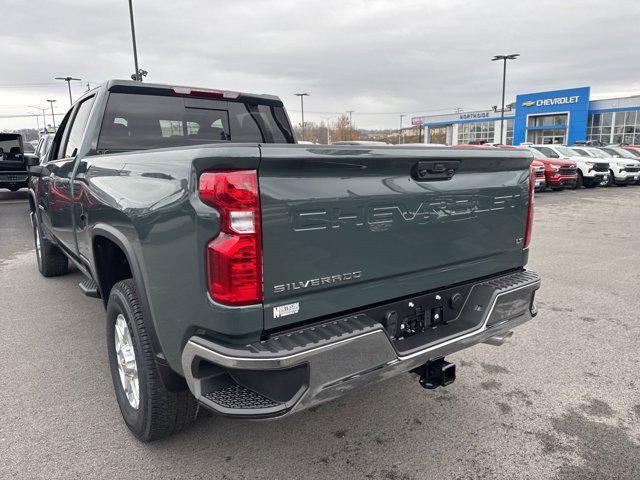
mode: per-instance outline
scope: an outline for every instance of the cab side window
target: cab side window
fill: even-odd
[[[82,137],[89,118],[89,116],[94,101],[94,97],[90,97],[82,102],[76,109],[76,113],[68,133],[64,150],[64,156],[60,158],[67,158],[74,157],[77,153],[82,141]]]
[[[64,158],[64,149],[63,147],[68,136],[71,125],[72,116],[73,110],[69,110],[60,124],[54,138],[52,146],[52,154],[49,156],[48,161],[51,161]]]

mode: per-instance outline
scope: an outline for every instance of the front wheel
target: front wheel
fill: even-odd
[[[196,419],[198,412],[198,404],[190,391],[172,392],[165,388],[156,364],[137,291],[133,280],[128,279],[116,283],[111,290],[107,307],[107,346],[110,368],[117,401],[126,425],[139,440],[147,442],[164,438],[180,431],[192,424]]]
[[[572,188],[574,189],[578,189],[582,187],[584,184],[583,176],[581,171],[578,170],[577,175],[576,183],[574,184]]]
[[[609,173],[609,178],[605,185],[608,187],[613,186],[615,183],[615,178],[614,174],[612,170],[610,170]]]

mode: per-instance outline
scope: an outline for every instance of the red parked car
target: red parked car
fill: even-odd
[[[531,167],[535,172],[535,191],[544,191],[548,185],[548,181],[546,173],[546,164],[540,159],[536,158],[531,162]],[[486,146],[492,146],[496,148],[509,149],[517,149],[517,146],[498,144],[491,144]]]
[[[623,148],[629,151],[637,157],[640,157],[640,145],[626,145],[621,148]]]
[[[543,164],[545,168],[544,172],[546,180],[546,186],[554,190],[562,190],[565,188],[576,188],[577,178],[578,176],[576,163],[571,161],[557,158],[548,158],[533,148],[529,149],[533,154],[535,159]]]
[[[545,171],[545,164],[537,159],[534,159],[531,164],[531,168],[535,171],[535,191],[541,191],[545,190],[547,185]]]

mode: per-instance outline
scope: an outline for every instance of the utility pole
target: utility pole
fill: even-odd
[[[503,131],[504,127],[505,96],[506,76],[506,68],[507,60],[514,60],[521,55],[519,54],[511,54],[507,55],[495,55],[492,61],[503,60],[503,69],[502,90],[502,94],[500,130],[500,144],[504,143]]]
[[[28,107],[36,109],[41,111],[43,119],[43,129],[47,128],[46,127],[46,118],[45,114],[46,108],[38,107],[39,106],[28,105]]]
[[[54,130],[56,129],[55,116],[53,107],[53,103],[57,101],[54,99],[47,99],[46,101],[50,103],[52,117]]]
[[[353,140],[353,133],[352,114],[355,112],[352,110],[347,111],[347,112],[349,115],[349,139],[352,140]]]
[[[132,80],[142,82],[144,76],[146,76],[148,72],[139,68],[137,52],[137,48],[135,30],[134,18],[132,0],[128,0],[129,8],[132,39],[133,50],[134,62],[135,73],[131,76]]]
[[[398,144],[402,143],[402,130],[403,118],[407,115],[401,114],[400,117],[400,125],[398,139]]]
[[[70,105],[71,107],[73,104],[72,96],[71,92],[70,83],[72,81],[81,81],[81,79],[72,77],[70,76],[66,76],[68,77],[55,77],[56,80],[61,80],[66,81],[68,85],[68,89]]]
[[[295,93],[294,95],[299,97],[301,102],[301,118],[302,138],[304,141],[305,133],[304,110],[304,102],[303,100],[305,96],[309,96],[309,94],[307,93]]]

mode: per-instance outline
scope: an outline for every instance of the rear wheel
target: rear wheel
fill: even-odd
[[[68,271],[68,259],[58,247],[50,241],[44,237],[38,217],[34,213],[33,218],[33,230],[38,268],[41,274],[46,277],[51,277],[65,275]]]
[[[178,392],[171,392],[166,389],[162,381],[155,360],[135,285],[131,278],[115,283],[110,294],[107,309],[107,347],[112,378],[116,396],[123,418],[127,426],[138,439],[147,442],[167,437],[182,430],[194,422],[198,413],[198,404],[189,390]]]

